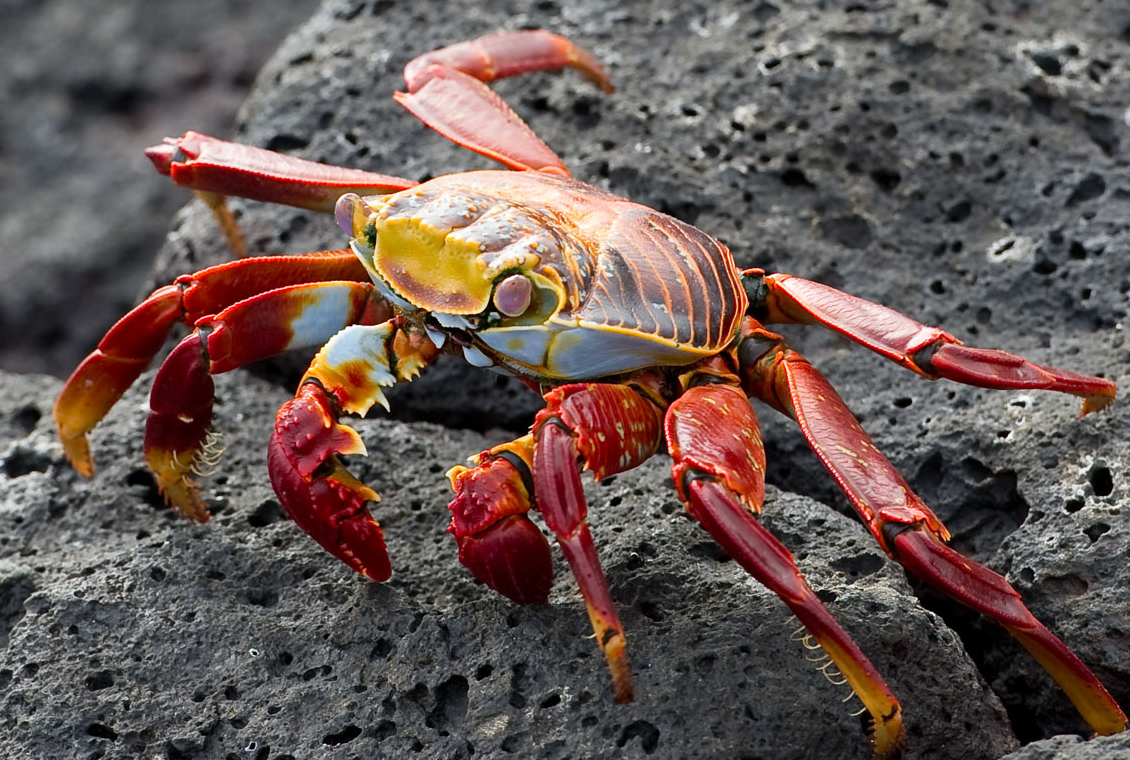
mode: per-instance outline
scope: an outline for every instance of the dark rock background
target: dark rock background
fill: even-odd
[[[473,585],[444,533],[447,467],[524,427],[538,401],[519,387],[449,361],[394,397],[394,415],[358,424],[373,455],[353,468],[385,496],[379,512],[394,555],[395,579],[379,586],[348,574],[281,516],[264,471],[262,446],[292,366],[223,376],[217,426],[227,435],[227,455],[207,488],[218,518],[191,527],[162,506],[140,457],[146,383],[134,388],[92,436],[101,471],[88,483],[67,469],[48,415],[60,381],[40,375],[0,374],[0,647],[0,747],[5,757],[301,758],[306,757],[866,757],[865,741],[843,690],[826,684],[787,635],[785,608],[724,559],[678,508],[662,458],[590,491],[594,531],[627,627],[638,701],[617,707],[571,580],[560,576],[549,607],[519,609]],[[235,132],[252,144],[416,178],[490,164],[426,131],[388,98],[412,54],[504,27],[545,26],[573,36],[608,63],[619,92],[607,99],[572,75],[532,75],[496,87],[582,178],[676,215],[726,240],[741,264],[797,273],[885,303],[979,344],[1130,383],[1124,325],[1130,293],[1130,179],[1126,106],[1130,101],[1130,7],[1117,3],[1035,5],[1018,2],[711,3],[437,4],[332,0],[280,47],[241,110]],[[1124,706],[1130,703],[1130,533],[1126,404],[1079,421],[1074,399],[925,383],[832,335],[791,329],[788,336],[829,375],[880,445],[955,532],[955,545],[1008,576],[1034,610],[1092,666]],[[1017,758],[1130,757],[1127,739],[1037,741],[1061,732],[1088,733],[1068,701],[1004,632],[910,586],[873,545],[789,423],[763,413],[772,487],[764,514],[904,703],[908,758],[996,758],[1027,742]],[[10,74],[12,93],[40,89],[47,105],[28,98],[0,120],[4,205],[1,299],[6,367],[65,374],[138,292],[227,255],[207,211],[195,201],[177,216],[152,273],[136,221],[168,213],[129,177],[86,175],[78,158],[51,175],[24,171],[26,150],[9,125],[53,104],[65,114],[82,67],[51,69],[47,55]],[[139,148],[168,133],[210,126],[172,92],[140,117],[110,108],[140,65],[120,63],[91,78],[105,133],[140,131]],[[233,202],[255,252],[292,252],[341,245],[333,223],[301,211]],[[55,61],[80,51],[96,25],[60,24],[61,4],[0,9],[25,25],[15,42],[52,39]],[[154,82],[169,63],[159,49],[134,56]],[[203,12],[170,26],[230,28]],[[239,45],[203,47],[206,68]],[[49,305],[60,281],[89,285]],[[128,261],[143,268],[132,282],[119,276]],[[98,150],[63,140],[79,157]],[[78,56],[102,65],[117,54]],[[125,51],[145,45],[119,33]]]

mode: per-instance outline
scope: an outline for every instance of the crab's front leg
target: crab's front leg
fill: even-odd
[[[434,359],[438,351],[428,338],[406,329],[399,318],[376,325],[350,325],[332,337],[313,360],[295,396],[280,408],[269,444],[268,467],[272,485],[282,505],[299,526],[328,551],[360,574],[379,581],[389,578],[391,567],[380,527],[367,508],[369,503],[379,501],[379,495],[356,479],[343,465],[338,455],[366,453],[363,443],[354,429],[339,422],[341,413],[365,414],[375,403],[388,406],[382,390],[400,380],[409,380]]]
[[[547,600],[552,578],[548,546],[526,514],[532,507],[538,509],[559,543],[581,590],[596,637],[612,674],[615,699],[620,702],[630,701],[633,694],[624,633],[587,524],[587,506],[580,478],[579,464],[599,479],[632,468],[650,457],[660,443],[663,400],[656,391],[656,378],[641,375],[631,384],[577,383],[556,387],[545,394],[547,406],[538,414],[531,434],[492,449],[474,458],[472,468],[456,467],[449,474],[456,495],[451,504],[453,519],[450,529],[460,548],[460,559],[480,581],[520,603],[542,603]]]
[[[145,153],[159,173],[168,176],[179,186],[193,189],[210,208],[233,251],[240,256],[246,255],[246,245],[225,200],[229,196],[287,205],[331,214],[338,198],[350,192],[363,196],[391,193],[414,186],[414,181],[383,174],[319,163],[252,146],[231,142],[190,131],[177,138],[165,138],[162,144],[148,148]]]
[[[827,380],[801,356],[787,347],[779,337],[751,323],[746,326],[740,352],[744,390],[796,420],[809,444],[855,507],[868,527],[887,554],[929,585],[998,622],[1017,638],[1054,678],[1095,732],[1106,735],[1126,730],[1127,717],[1102,684],[1077,656],[1027,609],[1005,578],[948,547],[949,531],[915,493],[867,435]]]
[[[666,439],[674,462],[672,472],[676,488],[690,515],[697,519],[736,562],[783,601],[827,654],[872,716],[874,750],[884,754],[895,748],[902,734],[901,707],[873,665],[826,608],[801,574],[789,550],[753,517],[762,510],[765,458],[757,420],[746,396],[735,384],[721,383],[713,376],[708,384],[693,386],[670,405],[665,418]]]
[[[637,385],[582,383],[560,386],[545,394],[547,405],[536,417],[534,427],[533,481],[538,504],[547,526],[554,533],[581,590],[596,637],[611,670],[616,701],[631,701],[633,693],[624,633],[587,525],[587,504],[579,475],[578,461],[598,479],[635,467],[653,455],[661,439],[662,402],[660,395],[647,387],[648,378],[640,377]]]
[[[252,258],[208,268],[191,275],[182,275],[172,284],[157,290],[117,322],[100,341],[97,347],[72,373],[55,403],[53,413],[66,456],[83,475],[93,475],[94,465],[86,436],[104,416],[153,359],[178,320],[192,326],[199,320],[243,300],[277,288],[329,280],[368,281],[368,275],[356,257],[347,249],[299,256]]]

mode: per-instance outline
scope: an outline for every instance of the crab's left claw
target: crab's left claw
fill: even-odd
[[[369,512],[368,503],[379,501],[379,496],[349,473],[338,458],[338,454],[365,454],[365,447],[355,430],[338,422],[333,403],[318,383],[308,382],[302,385],[295,398],[280,407],[268,451],[268,469],[272,484],[283,506],[297,524],[325,549],[356,571],[374,580],[383,581],[391,575],[391,567],[381,527]]]

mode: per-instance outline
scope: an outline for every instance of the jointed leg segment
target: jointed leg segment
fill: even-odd
[[[758,327],[747,327],[741,351],[743,390],[796,420],[811,447],[858,511],[863,520],[884,550],[924,582],[997,621],[1014,635],[1052,675],[1093,728],[1102,735],[1122,731],[1127,718],[1102,685],[1079,659],[1026,609],[1017,593],[1003,577],[944,545],[950,533],[872,442],[827,380],[801,356],[784,345],[780,338]]]

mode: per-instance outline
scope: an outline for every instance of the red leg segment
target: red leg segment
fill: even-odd
[[[565,38],[543,30],[521,30],[482,36],[474,40],[461,42],[426,53],[411,60],[404,69],[406,85],[410,91],[416,91],[423,85],[432,66],[441,65],[461,71],[483,82],[540,70],[553,70],[568,66],[575,68],[606,93],[612,93],[612,85],[601,64],[586,51]]]
[[[953,336],[938,328],[924,325],[892,309],[851,295],[822,284],[785,274],[764,276],[767,292],[765,306],[770,322],[800,322],[821,324],[923,376],[933,379],[941,377],[976,386],[998,389],[1041,389],[1069,393],[1084,398],[1083,414],[1102,409],[1113,400],[1117,387],[1112,381],[1033,363],[1013,354],[1002,351],[967,347]],[[751,270],[747,275],[760,276],[759,270]]]
[[[577,464],[579,458],[597,479],[635,467],[653,454],[661,437],[661,407],[627,385],[582,383],[557,387],[546,394],[547,408],[538,413],[533,430],[536,441],[533,463],[533,478],[538,505],[548,526],[555,535],[582,592],[593,629],[610,668],[616,701],[623,702],[632,700],[632,684],[623,630],[586,522],[587,506]]]
[[[760,511],[764,493],[764,453],[757,420],[743,392],[730,385],[712,384],[693,387],[670,405],[665,421],[667,443],[674,462],[671,475],[687,509],[746,571],[781,598],[830,657],[873,717],[875,751],[885,753],[894,748],[901,735],[901,708],[881,676],[808,585],[787,548],[755,519],[750,511]]]
[[[387,175],[318,163],[264,149],[231,142],[190,131],[178,138],[165,138],[163,144],[146,149],[146,154],[159,172],[170,177],[176,184],[195,190],[299,207],[331,214],[338,197],[350,192],[364,196],[390,193],[416,186],[415,181]]]
[[[323,280],[347,280],[368,281],[368,275],[351,251],[341,250],[298,256],[253,258],[209,268],[193,274],[180,277],[171,285],[159,289],[115,324],[92,352],[72,373],[55,404],[53,413],[67,457],[81,474],[91,476],[94,468],[86,436],[149,364],[166,339],[171,328],[178,320],[192,325],[196,320],[241,300],[273,288]]]
[[[160,367],[150,393],[151,412],[146,425],[145,453],[160,489],[168,502],[194,520],[205,521],[209,513],[192,478],[215,456],[208,439],[214,390],[211,376],[292,349],[321,344],[345,326],[361,322],[373,322],[384,306],[369,283],[347,282],[317,282],[278,288],[243,300],[210,317],[197,320],[196,330],[183,340]]]
[[[830,384],[803,357],[784,346],[778,337],[764,331],[754,331],[747,340],[758,349],[741,351],[746,358],[742,368],[744,390],[796,420],[809,444],[845,493],[885,551],[923,581],[993,619],[1010,631],[1038,660],[1066,692],[1088,723],[1101,735],[1124,730],[1127,718],[1092,672],[1021,603],[1019,595],[1002,576],[944,546],[950,534],[872,442]]]
[[[611,92],[611,84],[602,67],[592,56],[565,38],[540,30],[529,30],[492,35],[446,47],[415,58],[404,69],[407,92],[394,94],[395,99],[429,127],[456,143],[518,170],[536,170],[569,176],[569,172],[559,158],[485,82],[532,71],[555,69],[570,66],[578,69],[606,92]]]
[[[533,437],[528,435],[520,439],[495,447],[473,458],[471,468],[458,466],[447,472],[455,495],[449,506],[453,516],[448,531],[452,533],[459,549],[459,560],[481,582],[519,604],[546,604],[552,583],[552,570],[550,549],[545,537],[527,515],[533,504]]]

